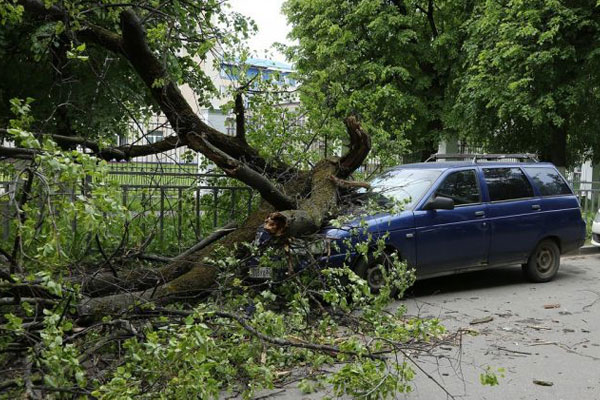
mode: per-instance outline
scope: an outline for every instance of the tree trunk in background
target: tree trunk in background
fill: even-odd
[[[556,126],[551,133],[550,142],[548,143],[546,148],[541,155],[541,160],[551,162],[564,174],[567,164],[567,127],[556,128]]]

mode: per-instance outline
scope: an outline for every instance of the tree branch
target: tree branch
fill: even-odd
[[[339,171],[335,176],[342,179],[346,178],[364,162],[371,148],[371,142],[370,137],[361,127],[355,116],[350,116],[345,119],[348,134],[350,138],[350,144],[346,153],[340,158],[339,165]]]
[[[161,153],[186,145],[179,137],[174,135],[157,142],[144,145],[125,145],[117,147],[100,150],[96,155],[98,157],[108,161],[113,159],[120,160],[126,160],[137,157]]]
[[[58,135],[48,135],[55,140],[67,144],[80,146],[92,150],[92,154],[106,161],[117,160],[128,160],[132,158],[154,154],[162,153],[185,145],[178,136],[174,135],[157,142],[144,145],[125,145],[100,149],[100,146],[95,142],[82,137]],[[31,159],[35,155],[44,153],[41,150],[17,147],[10,147],[0,146],[0,157],[19,159]],[[0,134],[7,131],[4,129],[0,129]]]
[[[194,140],[190,140],[201,152],[221,168],[227,175],[239,180],[258,191],[264,199],[272,205],[278,210],[287,210],[296,208],[296,202],[287,196],[276,187],[274,183],[263,175],[257,172],[244,163],[237,160],[227,154],[211,144],[204,134],[195,135]]]
[[[384,359],[383,354],[360,353],[349,350],[343,350],[335,346],[298,341],[293,341],[267,335],[259,331],[255,328],[244,318],[236,314],[225,311],[216,311],[212,313],[217,317],[224,318],[235,321],[245,330],[249,333],[265,342],[282,347],[293,347],[313,350],[320,352],[325,352],[337,354],[344,354],[359,357],[361,356],[373,359]],[[193,315],[193,312],[189,311],[159,308],[154,310],[166,314],[185,316]]]
[[[204,153],[205,148],[197,141],[187,136],[202,134],[206,141],[230,157],[238,160],[242,160],[252,169],[269,172],[266,161],[260,156],[256,150],[234,137],[224,134],[209,126],[198,117],[187,102],[174,82],[170,80],[164,67],[154,54],[147,43],[144,30],[138,17],[132,10],[126,10],[121,13],[121,23],[123,35],[122,46],[125,55],[149,89],[173,128],[183,140],[186,140],[191,148]],[[228,165],[219,165],[222,159],[212,158],[208,154],[204,154],[220,168],[228,168]],[[282,169],[277,169],[279,173]]]
[[[432,30],[432,34],[433,38],[438,38],[439,34],[435,21],[434,14],[434,5],[433,0],[429,0],[428,3],[427,15],[431,30]]]
[[[245,112],[243,100],[243,94],[239,90],[235,96],[235,104],[234,111],[236,118],[236,136],[240,141],[246,142],[245,131]]]
[[[30,160],[36,155],[40,153],[40,151],[33,149],[23,148],[19,148],[0,146],[0,157],[6,158],[19,159]]]
[[[256,171],[262,171],[269,176],[281,179],[289,174],[290,166],[269,164],[259,154],[256,150],[234,137],[222,133],[203,122],[195,113],[185,99],[176,85],[169,79],[166,69],[153,52],[149,46],[141,22],[136,14],[130,9],[126,9],[121,14],[122,36],[99,26],[86,23],[84,27],[74,33],[78,39],[96,44],[108,50],[125,56],[149,90],[182,142],[188,144],[192,149],[202,152],[203,148],[198,146],[198,141],[190,142],[187,136],[199,133],[203,134],[210,144],[234,159],[242,161]],[[35,16],[52,20],[61,20],[68,19],[68,14],[56,5],[47,10],[41,0],[19,0],[27,12]],[[218,164],[216,160],[210,159],[220,167],[227,167]]]

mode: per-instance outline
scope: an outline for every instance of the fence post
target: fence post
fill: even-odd
[[[251,189],[247,189],[249,194],[248,197],[247,210],[248,216],[250,215],[252,208],[252,202],[253,192]]]
[[[216,228],[218,223],[218,189],[214,187],[213,192],[213,228]]]
[[[3,189],[8,198],[6,202],[4,202],[4,214],[2,215],[3,225],[3,241],[8,241],[10,234],[10,200],[9,191],[10,189],[9,184],[4,184]]]
[[[182,189],[180,186],[178,189],[178,219],[177,217],[178,223],[178,247],[181,248],[182,232],[182,201],[183,203]]]
[[[123,185],[122,187],[123,191],[122,196],[122,203],[124,207],[127,207],[128,195],[128,187],[127,185]]]
[[[77,213],[74,213],[74,216],[72,221],[71,222],[73,238],[74,240],[77,236]],[[71,203],[74,204],[76,199],[75,194],[75,188],[71,188],[70,191]]]
[[[163,187],[161,187],[160,190],[160,206],[159,223],[160,235],[159,233],[161,249],[162,248],[164,247],[164,203],[165,191]]]
[[[232,219],[232,221],[235,217],[235,211],[236,195],[237,189],[232,188],[231,191],[231,206],[230,219]]]
[[[196,239],[199,239],[201,235],[200,232],[200,190],[197,186],[195,192],[196,195],[195,198],[195,223]]]

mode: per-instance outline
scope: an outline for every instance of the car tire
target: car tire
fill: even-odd
[[[381,269],[382,265],[385,269],[389,269],[391,265],[388,255],[384,253],[377,258],[370,256],[368,258],[362,257],[358,260],[353,270],[358,276],[366,281],[370,289],[372,294],[378,294],[380,290],[385,284],[384,278]],[[398,289],[393,287],[389,297],[395,298],[398,293]]]
[[[527,263],[522,266],[524,274],[529,281],[538,283],[551,281],[557,274],[560,264],[560,249],[554,240],[548,239],[540,241],[530,256]]]

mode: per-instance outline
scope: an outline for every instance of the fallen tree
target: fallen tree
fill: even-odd
[[[347,178],[364,161],[370,150],[370,138],[353,115],[345,120],[350,141],[347,152],[339,158],[324,159],[310,171],[303,171],[276,160],[268,160],[260,156],[258,151],[249,145],[245,137],[243,104],[240,91],[236,99],[237,136],[229,136],[207,125],[192,109],[168,74],[166,67],[150,47],[143,24],[133,8],[124,7],[120,14],[120,33],[83,20],[81,27],[68,32],[77,43],[84,43],[91,47],[99,47],[127,60],[175,131],[177,136],[152,145],[102,149],[86,140],[61,136],[54,139],[90,148],[102,159],[121,159],[154,152],[158,153],[184,144],[205,156],[229,176],[242,182],[259,192],[264,202],[242,225],[222,238],[181,260],[177,260],[144,279],[134,276],[129,277],[133,283],[119,282],[119,288],[146,290],[91,299],[81,306],[81,312],[101,315],[108,310],[125,309],[137,301],[160,300],[176,295],[206,290],[215,284],[215,270],[203,260],[218,246],[233,247],[237,244],[252,240],[258,227],[266,221],[275,236],[300,236],[318,231],[327,216],[333,214],[338,201],[338,181]],[[48,21],[64,21],[74,17],[58,5],[46,6],[41,0],[23,0],[19,2],[30,17]],[[98,287],[98,280],[108,286],[116,282],[105,274],[92,285],[98,294],[108,291]],[[31,156],[31,150],[24,151],[22,156]],[[18,151],[13,149],[9,154],[14,157]]]
[[[333,268],[319,264],[310,252],[295,254],[289,248],[298,242],[305,246],[322,239],[314,234],[339,214],[364,183],[352,181],[352,175],[370,153],[371,141],[354,114],[345,119],[347,141],[341,157],[326,157],[307,169],[266,154],[249,139],[243,100],[252,80],[236,89],[232,104],[237,129],[234,137],[214,129],[196,115],[178,88],[182,76],[175,76],[159,47],[161,28],[170,27],[168,40],[184,40],[198,47],[222,34],[210,24],[221,2],[167,2],[158,7],[155,2],[52,2],[37,0],[17,0],[10,3],[24,7],[8,9],[28,23],[52,31],[56,41],[49,45],[56,86],[68,85],[74,79],[65,59],[82,57],[80,48],[109,64],[116,58],[126,65],[124,81],[140,83],[148,97],[148,107],[155,106],[165,115],[176,135],[148,145],[105,146],[101,140],[77,134],[59,105],[44,122],[56,117],[62,130],[45,132],[43,122],[34,126],[28,101],[14,101],[15,116],[0,135],[13,137],[16,147],[0,147],[0,157],[20,160],[14,169],[15,225],[19,228],[9,251],[2,250],[0,273],[0,357],[11,370],[0,383],[0,390],[30,398],[89,396],[100,398],[161,397],[172,398],[216,398],[234,390],[247,397],[258,390],[301,380],[303,390],[310,391],[322,384],[331,385],[336,396],[379,398],[410,390],[415,352],[425,354],[441,343],[456,343],[457,337],[447,336],[435,320],[424,322],[385,310],[393,290],[409,288],[415,278],[394,252],[383,253],[385,242],[370,243],[391,268],[385,285],[375,294],[349,267]],[[153,214],[145,209],[133,217],[105,184],[100,160],[124,160],[184,146],[202,154],[226,175],[259,192],[261,200],[246,219],[220,228],[176,257],[143,253],[152,233],[136,249],[125,249],[132,219]],[[281,264],[289,273],[275,283],[245,281],[248,259],[257,257],[266,263]],[[71,216],[90,233],[79,241],[82,251],[63,263],[60,237],[73,228]],[[83,194],[53,206],[49,197],[76,185]],[[272,247],[263,248],[251,243],[262,226],[274,239]],[[170,19],[169,15],[204,15],[192,24]],[[84,259],[93,245],[99,252],[89,265]],[[332,375],[323,367],[338,362],[344,365]],[[121,242],[107,250],[102,236]],[[120,235],[108,235],[110,227],[124,228]],[[153,260],[158,264],[144,265],[139,260]],[[292,268],[303,261],[303,271]],[[97,76],[101,82],[109,67]]]

